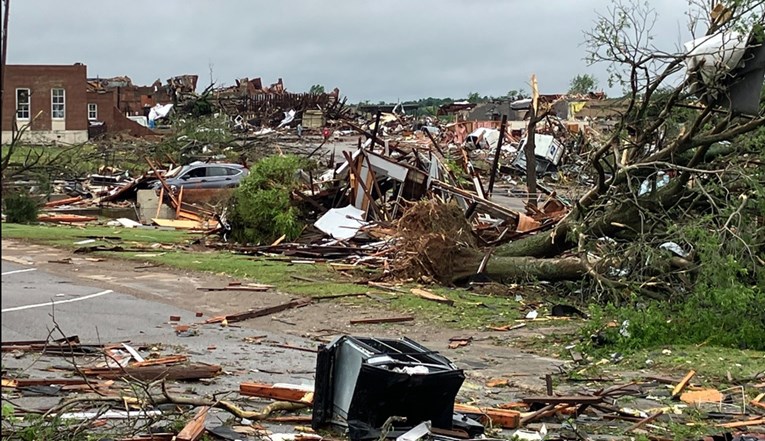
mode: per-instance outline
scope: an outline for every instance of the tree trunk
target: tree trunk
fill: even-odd
[[[491,257],[483,274],[498,282],[506,283],[513,282],[526,282],[536,280],[555,281],[580,279],[586,272],[580,258],[574,257],[544,259],[529,257]],[[463,260],[460,266],[454,268],[451,282],[454,283],[474,275],[483,256],[476,255],[474,260]]]

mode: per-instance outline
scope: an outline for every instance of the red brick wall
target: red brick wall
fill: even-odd
[[[88,130],[86,86],[86,65],[79,64],[70,66],[64,65],[7,65],[5,70],[4,89],[2,108],[2,131],[10,131],[16,112],[16,88],[29,88],[31,93],[30,120],[41,111],[43,112],[32,124],[31,130],[51,130],[51,88],[65,88],[65,114],[66,130]]]
[[[97,121],[103,121],[109,128],[113,123],[114,121],[112,109],[116,106],[117,98],[115,91],[106,91],[102,92],[88,91],[86,94],[88,104],[93,103],[97,105]]]

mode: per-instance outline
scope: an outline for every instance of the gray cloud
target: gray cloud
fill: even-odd
[[[230,0],[219,2],[187,0],[113,2],[100,0],[15,0],[11,5],[8,62],[18,64],[87,64],[89,76],[129,75],[139,85],[191,72],[200,75],[200,85],[210,81],[210,64],[217,84],[232,84],[237,77],[261,77],[266,84],[283,77],[288,90],[302,91],[319,82],[329,88],[337,86],[350,100],[393,101],[433,96],[459,98],[475,91],[483,95],[502,95],[511,89],[527,89],[530,74],[537,73],[542,93],[565,92],[572,77],[580,73],[592,73],[606,86],[605,67],[585,65],[584,31],[592,28],[595,11],[605,11],[609,0],[417,0],[336,0],[330,1],[300,0],[261,2]],[[671,50],[683,39],[685,0],[662,0],[654,5],[660,17],[655,30],[657,45]]]

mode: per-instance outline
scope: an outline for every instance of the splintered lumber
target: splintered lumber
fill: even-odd
[[[624,433],[628,433],[637,429],[653,421],[665,413],[661,409],[660,411],[641,420],[629,427]]]
[[[219,323],[225,320],[229,323],[237,322],[254,318],[265,316],[284,311],[289,309],[303,307],[309,305],[313,301],[309,298],[302,299],[296,299],[289,302],[273,306],[236,313],[224,316],[219,316],[211,318],[205,321],[205,323]]]
[[[492,425],[508,429],[518,428],[520,425],[520,412],[514,410],[493,408],[479,407],[455,403],[454,410],[456,412],[480,416],[484,419],[489,419]]]
[[[394,323],[411,321],[415,320],[413,316],[403,316],[399,317],[379,318],[358,319],[350,320],[350,324],[371,324]]]
[[[683,392],[680,396],[680,400],[688,404],[701,403],[717,403],[722,402],[724,398],[724,394],[715,389],[703,389],[699,390],[691,390]]]
[[[37,220],[40,222],[51,222],[72,223],[85,222],[96,221],[98,218],[94,216],[87,216],[68,214],[63,214],[43,213],[38,215]]]
[[[739,421],[719,424],[718,423],[717,427],[728,428],[735,428],[751,426],[761,425],[765,424],[765,418],[759,418],[761,419],[756,419],[743,421]]]
[[[677,398],[683,391],[687,386],[690,381],[696,374],[695,370],[690,370],[686,375],[680,382],[676,384],[672,392],[672,398]]]
[[[417,288],[413,288],[409,291],[413,294],[421,298],[428,300],[433,301],[451,306],[454,306],[454,301],[440,295],[433,293],[429,291]]]
[[[44,204],[45,209],[46,208],[50,208],[59,206],[66,205],[82,201],[82,196],[75,196],[77,197],[68,198],[55,201],[51,201]]]
[[[581,404],[597,404],[603,401],[603,396],[529,396],[522,399],[523,402],[529,404],[537,403],[550,404],[570,404],[574,405]]]
[[[81,385],[88,384],[87,380],[81,379],[38,379],[28,378],[18,379],[2,378],[2,386],[15,388],[18,387],[43,386],[56,385]]]
[[[211,378],[219,374],[222,370],[220,366],[200,363],[193,363],[191,364],[185,364],[135,367],[133,366],[113,368],[109,367],[97,368],[82,368],[81,371],[84,375],[99,377],[105,379],[116,379],[126,377],[132,377],[139,380],[146,381],[152,381],[160,379],[173,380],[197,380],[203,378]]]
[[[155,359],[146,360],[139,362],[134,363],[130,366],[135,367],[141,367],[161,365],[165,365],[181,363],[186,362],[189,358],[185,355],[173,355],[171,356],[167,356]]]
[[[27,351],[41,350],[47,346],[51,347],[56,346],[64,345],[67,347],[78,347],[80,342],[78,335],[74,335],[50,341],[42,340],[10,341],[0,343],[0,347],[3,352],[18,351],[16,350]]]
[[[749,404],[753,406],[758,407],[762,409],[765,409],[765,403],[762,402],[763,399],[765,399],[765,393],[761,393],[763,394],[760,394],[752,400],[751,400]]]
[[[240,395],[253,396],[263,398],[270,398],[279,401],[283,401],[307,404],[312,404],[313,400],[313,392],[304,390],[296,387],[290,387],[290,385],[275,385],[259,383],[253,383],[248,382],[240,384]]]
[[[200,438],[205,430],[205,419],[211,407],[207,406],[201,408],[193,419],[187,423],[185,427],[178,434],[176,438],[177,441],[195,441]]]

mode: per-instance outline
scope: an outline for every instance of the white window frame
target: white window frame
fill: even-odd
[[[27,88],[17,88],[15,97],[16,101],[16,119],[26,121],[30,119],[31,113],[31,89]],[[19,91],[23,90],[27,91],[26,113],[26,117],[19,116],[20,111],[19,108]]]
[[[66,94],[64,88],[51,88],[51,118],[54,120],[64,120],[66,116],[66,105],[65,107],[66,99]],[[61,91],[61,102],[56,102],[56,91]],[[60,112],[61,116],[56,116],[57,110],[57,106],[60,106]]]
[[[97,120],[98,116],[98,110],[97,103],[88,103],[87,105],[88,115],[88,119],[92,121],[93,120]]]

